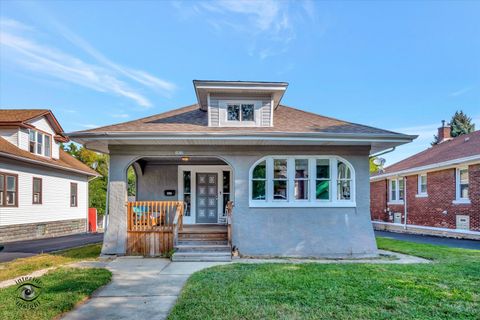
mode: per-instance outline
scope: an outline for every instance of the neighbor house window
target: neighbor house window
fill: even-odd
[[[42,180],[43,179],[34,177],[33,180],[32,204],[41,204],[42,202]]]
[[[394,202],[403,203],[404,197],[404,189],[405,191],[404,178],[402,177],[398,178],[396,178],[389,180],[389,202],[396,203]]]
[[[427,173],[418,175],[418,195],[427,195]]]
[[[230,121],[254,121],[254,104],[227,104],[227,120]]]
[[[6,173],[0,173],[0,206],[10,206],[14,207],[18,206],[18,175],[14,174]]]
[[[70,206],[73,207],[77,207],[78,205],[78,184],[76,183],[71,183],[70,188]]]
[[[286,157],[266,157],[258,162],[251,170],[251,191],[250,206],[274,207],[305,206],[317,207],[326,206],[355,206],[353,190],[355,181],[353,168],[349,163],[338,157],[288,156]]]
[[[37,131],[38,130],[29,129],[29,151],[32,153],[45,156],[50,157],[51,153],[51,136],[48,134]]]
[[[456,170],[456,199],[460,201],[468,201],[469,199],[469,176],[468,167],[464,167],[466,168],[460,168]]]

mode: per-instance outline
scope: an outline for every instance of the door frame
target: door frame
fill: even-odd
[[[223,171],[230,171],[230,200],[233,200],[233,180],[232,169],[227,165],[178,165],[178,201],[184,201],[184,184],[183,177],[184,171],[190,171],[191,173],[190,180],[191,178],[191,190],[190,194],[191,198],[190,217],[184,216],[183,221],[184,224],[201,224],[196,222],[196,177],[197,173],[217,173],[217,195],[218,199],[217,206],[218,211],[217,214],[217,223],[219,223],[220,219],[223,215]]]

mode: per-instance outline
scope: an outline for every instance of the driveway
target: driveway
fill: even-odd
[[[480,241],[474,240],[468,240],[458,239],[443,237],[423,235],[400,233],[391,232],[385,231],[375,231],[375,235],[377,236],[394,239],[426,244],[440,245],[447,246],[455,248],[459,248],[480,250]]]
[[[107,264],[107,268],[113,273],[112,282],[96,292],[90,300],[65,315],[62,319],[73,320],[108,319],[116,320],[125,319],[166,319],[170,311],[173,307],[182,288],[190,275],[195,272],[215,265],[226,264],[221,262],[172,262],[168,259],[154,258],[120,257]]]
[[[7,262],[19,258],[33,256],[37,254],[56,251],[95,243],[99,243],[103,241],[103,233],[82,233],[73,235],[51,238],[42,239],[11,242],[3,244],[5,246],[4,250],[0,253],[0,262]]]

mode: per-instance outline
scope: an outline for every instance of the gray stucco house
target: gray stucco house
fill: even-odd
[[[135,246],[148,246],[136,251],[144,254],[160,252],[173,245],[179,253],[193,251],[199,240],[208,240],[204,247],[219,245],[225,224],[229,224],[231,232],[228,243],[243,256],[354,257],[376,256],[377,250],[370,218],[369,155],[409,142],[415,137],[318,115],[282,105],[281,100],[289,84],[282,82],[217,81],[193,80],[197,103],[171,111],[137,120],[69,134],[73,140],[83,144],[86,148],[110,155],[110,172],[108,197],[108,222],[103,249],[104,254],[130,254]],[[127,202],[126,172],[131,165],[137,176],[136,202]],[[156,242],[169,243],[151,235],[151,231],[161,229],[165,232],[173,230],[173,243],[159,249]],[[164,207],[182,208],[183,229]],[[232,214],[225,208],[230,200],[234,203]],[[149,235],[139,235],[147,230]],[[217,247],[214,252],[224,252]]]

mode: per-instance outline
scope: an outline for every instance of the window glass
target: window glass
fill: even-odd
[[[390,200],[391,200],[395,201],[396,199],[396,180],[391,180],[390,184],[391,188],[391,195]]]
[[[191,214],[191,172],[189,171],[184,171],[183,174],[184,197],[184,201],[186,205],[184,216],[190,216]]]
[[[6,202],[5,200],[6,205],[16,205],[16,190],[17,178],[14,176],[8,176],[7,174],[6,179]]]
[[[263,161],[260,163],[254,168],[253,173],[253,179],[265,179],[266,177],[266,161]]]
[[[70,203],[72,207],[76,207],[77,205],[77,200],[78,202],[77,195],[77,184],[75,183],[71,183],[71,188],[70,192],[71,196]]]
[[[317,159],[316,162],[316,171],[317,179],[329,179],[330,177],[330,163],[329,159]]]
[[[469,183],[468,170],[466,167],[465,169],[461,169],[459,170],[460,186],[460,198],[464,199],[468,199],[469,187]]]
[[[309,175],[308,170],[308,159],[295,159],[295,176],[294,191],[294,195],[296,200],[308,200],[308,194],[309,186],[308,179]]]
[[[424,174],[420,176],[420,188],[419,193],[424,194],[428,193],[427,192],[427,176],[428,175]]]
[[[226,206],[228,202],[230,199],[230,171],[223,171],[223,214],[225,217],[226,213]]]
[[[316,184],[315,188],[316,194],[316,200],[330,200],[330,159],[316,159]]]
[[[285,180],[274,180],[274,191],[273,198],[276,200],[286,200],[288,199],[287,194],[287,181]]]
[[[49,157],[51,153],[51,149],[49,148],[51,148],[50,144],[51,146],[51,141],[50,137],[51,136],[45,135],[45,142],[44,155]]]
[[[33,178],[33,203],[36,204],[40,204],[42,201],[41,196],[43,195],[41,194],[42,188],[41,184],[42,180],[38,178]]]
[[[253,171],[252,178],[252,200],[265,200],[266,198],[266,161],[263,161],[256,165],[256,166]]]
[[[4,187],[5,182],[5,180],[4,182],[5,176],[1,174],[0,175],[0,206],[4,205],[3,204],[3,202],[5,191],[5,185]]]
[[[404,180],[405,179],[401,178],[398,180],[399,192],[399,200],[404,200]]]
[[[239,121],[240,119],[240,105],[233,104],[229,104],[227,108],[227,117],[228,121]]]
[[[337,171],[338,175],[337,180],[337,199],[340,200],[350,200],[351,194],[350,196],[351,188],[351,172],[349,167],[344,163],[340,161],[338,161],[337,166]]]
[[[43,134],[39,133],[37,135],[37,153],[41,155],[42,154],[43,142]]]
[[[254,121],[254,105],[252,104],[242,104],[242,115],[241,120],[244,121]]]
[[[36,145],[36,132],[32,130],[29,130],[29,151],[33,153],[35,153]]]
[[[285,159],[275,159],[274,162],[274,179],[286,179],[287,177],[287,160]]]

